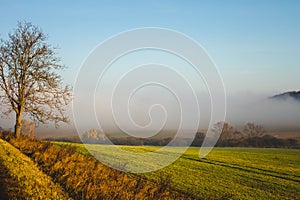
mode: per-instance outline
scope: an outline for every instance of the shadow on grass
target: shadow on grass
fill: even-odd
[[[0,161],[0,199],[24,199],[22,195],[23,192],[18,184],[18,180],[17,180],[9,174],[9,172],[7,168],[3,164],[1,160]]]

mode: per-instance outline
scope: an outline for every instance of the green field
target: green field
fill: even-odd
[[[141,174],[150,179],[158,180],[162,176],[170,176],[172,185],[178,189],[193,193],[198,196],[213,199],[227,198],[232,199],[300,199],[300,150],[290,149],[268,149],[234,148],[215,148],[205,159],[198,159],[199,148],[190,148],[175,162],[169,166],[157,171]],[[125,149],[136,152],[147,152],[156,150],[159,147],[135,146],[121,146]],[[89,149],[93,151],[103,152],[109,156],[111,146],[99,145],[89,145]],[[117,164],[121,159],[125,159],[124,155],[111,152],[111,156],[115,159]],[[81,153],[88,153],[82,144],[75,144]],[[169,148],[165,153],[173,153],[179,150],[179,148]],[[138,160],[132,161],[138,163]],[[148,164],[151,165],[151,160]]]

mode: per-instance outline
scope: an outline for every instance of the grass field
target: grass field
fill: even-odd
[[[59,185],[52,182],[51,178],[39,170],[36,164],[28,157],[23,154],[9,143],[4,141],[0,139],[0,163],[1,181],[0,179],[1,184],[0,199],[49,199],[51,196],[51,199],[69,199],[68,195],[67,195]]]
[[[211,199],[229,198],[230,199],[300,199],[300,150],[290,149],[262,149],[240,148],[215,148],[205,159],[199,159],[198,154],[200,148],[189,148],[178,160],[171,165],[160,170],[143,174],[147,178],[156,180],[160,178],[162,174],[171,176],[172,185],[177,188],[184,191],[190,192],[200,197],[205,197]],[[156,150],[159,147],[135,146],[121,146],[125,149],[136,152],[147,152]],[[93,151],[105,152],[109,157],[109,150],[110,146],[96,145],[89,145],[89,149]],[[117,162],[124,158],[122,154],[111,153]],[[75,144],[81,153],[88,153],[82,144]],[[178,148],[170,148],[164,153],[171,154],[179,150]],[[149,165],[152,165],[150,160]]]

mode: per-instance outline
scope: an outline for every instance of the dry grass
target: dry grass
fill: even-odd
[[[50,195],[52,199],[68,199],[68,196],[59,185],[52,182],[51,178],[40,171],[34,162],[15,148],[10,144],[0,139],[0,160],[2,167],[4,178],[0,181],[6,185],[1,185],[4,189],[4,198],[15,199],[45,199],[50,197]]]
[[[25,154],[32,158],[42,171],[51,176],[54,181],[62,186],[69,196],[75,199],[197,199],[197,198],[187,193],[170,188],[170,177],[163,177],[157,182],[150,181],[147,179],[131,174],[118,171],[108,167],[102,164],[91,156],[79,154],[73,146],[59,146],[51,144],[51,143],[38,140],[34,140],[24,137],[19,139],[11,138],[10,143],[12,144]]]

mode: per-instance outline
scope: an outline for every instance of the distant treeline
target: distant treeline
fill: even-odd
[[[286,139],[282,139],[269,135],[264,135],[260,137],[253,137],[234,139],[224,139],[226,140],[219,139],[216,145],[218,147],[252,147],[271,148],[300,148],[300,144],[299,144],[298,140],[292,138]],[[197,133],[196,137],[193,142],[191,146],[197,146],[197,147],[201,146],[204,139],[205,134],[201,133]]]
[[[217,147],[249,147],[282,148],[300,148],[299,140],[292,138],[286,139],[282,139],[269,135],[265,134],[265,130],[263,126],[252,123],[247,123],[242,130],[238,130],[229,124],[225,122],[220,122],[214,125],[214,130],[222,133],[221,134],[217,143],[216,144]],[[55,140],[67,142],[71,142],[95,144],[111,144],[109,141],[116,145],[129,145],[138,146],[142,145],[157,146],[164,146],[168,145],[173,146],[189,146],[200,147],[203,142],[206,134],[201,132],[197,132],[194,139],[184,138],[177,138],[173,140],[173,138],[169,136],[164,136],[163,134],[158,137],[154,136],[149,138],[139,138],[128,136],[119,136],[121,137],[107,135],[95,129],[90,129],[92,130],[87,131],[82,135],[81,140],[79,137],[67,138],[61,138],[57,139],[49,138],[49,140]]]
[[[217,147],[251,147],[274,148],[300,148],[299,140],[292,138],[286,139],[282,139],[269,135],[265,134],[265,130],[263,126],[252,123],[247,123],[242,130],[238,130],[229,124],[225,122],[220,122],[214,125],[214,130],[220,130],[221,134],[217,143],[216,144]],[[191,146],[201,146],[205,137],[205,133],[197,133],[195,138]]]
[[[281,139],[274,137],[270,135],[265,135],[261,137],[254,137],[235,139],[224,139],[226,140],[219,139],[216,145],[218,147],[259,147],[272,148],[270,147],[277,148],[300,148],[297,139]],[[119,145],[138,145],[163,146],[167,145],[171,142],[172,138],[153,139],[149,139],[129,137],[122,138],[111,138],[112,143]],[[192,141],[191,146],[196,147],[200,147],[204,141],[205,135],[204,133],[198,132],[194,140]],[[185,146],[189,144],[189,139],[183,138],[178,138],[169,145],[174,146]]]
[[[295,138],[283,139],[277,138],[273,136],[269,135],[265,135],[261,137],[254,137],[239,139],[233,139],[219,140],[216,145],[218,147],[253,147],[274,148],[300,148],[300,144],[299,144],[298,140],[294,139]],[[170,137],[158,139],[149,139],[130,137],[112,137],[114,138],[109,138],[112,143],[116,145],[125,145],[140,146],[144,145],[153,146],[165,146],[169,144],[172,139]],[[190,146],[196,147],[200,147],[202,145],[205,135],[204,133],[198,132],[195,137]],[[74,137],[70,138],[49,138],[45,140],[52,140],[65,142],[69,142],[82,143],[79,137]],[[189,139],[183,138],[179,138],[172,142],[171,146],[185,146],[189,144]],[[84,141],[84,143],[95,144],[110,144],[107,142],[91,141],[89,142]]]
[[[282,148],[300,148],[300,144],[298,140],[293,138],[281,139],[270,135],[264,134],[264,130],[263,127],[256,125],[252,123],[248,123],[242,131],[238,131],[227,123],[224,123],[221,135],[216,145],[218,147],[249,147]],[[78,143],[101,144],[110,144],[109,140],[116,145],[128,145],[139,146],[143,145],[156,146],[165,146],[169,144],[171,146],[185,146],[189,145],[195,147],[200,147],[203,142],[205,137],[205,133],[198,132],[193,140],[186,138],[176,138],[173,142],[171,137],[164,137],[162,136],[158,138],[154,137],[150,138],[138,138],[129,136],[127,137],[113,137],[107,136],[100,132],[94,129],[88,131],[83,134],[82,138],[76,136],[72,137],[52,138],[48,138],[44,140],[57,141]],[[221,125],[217,123],[216,128]],[[0,128],[0,132],[5,130]]]

